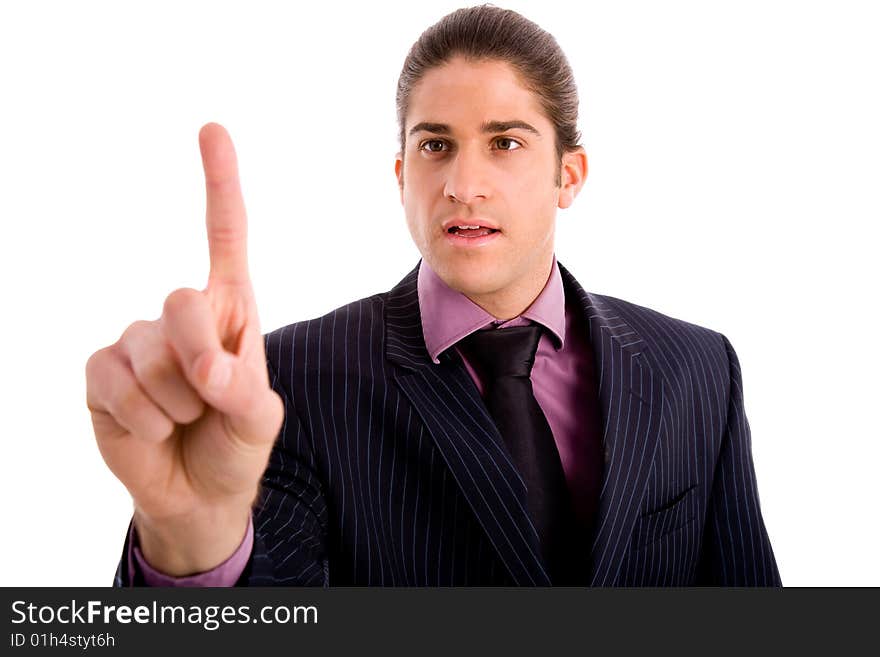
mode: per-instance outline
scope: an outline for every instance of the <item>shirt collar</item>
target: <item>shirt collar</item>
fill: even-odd
[[[528,324],[529,320],[541,324],[555,337],[554,346],[558,350],[564,346],[565,320],[565,300],[563,284],[554,253],[549,277],[542,291],[521,315],[506,321],[498,320],[463,294],[449,287],[423,259],[419,268],[417,285],[418,299],[426,348],[433,362],[437,365],[441,353],[474,331],[492,325],[498,328]]]

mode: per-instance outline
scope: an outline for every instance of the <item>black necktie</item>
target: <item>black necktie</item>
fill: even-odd
[[[458,346],[480,375],[485,388],[484,401],[508,449],[514,463],[526,484],[528,512],[540,538],[542,554],[553,584],[575,584],[577,577],[574,573],[573,511],[562,465],[550,427],[534,395],[530,375],[542,329],[539,325],[476,331],[459,342]]]

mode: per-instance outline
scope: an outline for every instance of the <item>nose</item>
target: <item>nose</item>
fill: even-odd
[[[486,169],[487,164],[481,154],[475,149],[468,149],[462,146],[451,159],[446,171],[446,182],[443,194],[452,201],[464,204],[469,204],[488,197],[488,179]]]

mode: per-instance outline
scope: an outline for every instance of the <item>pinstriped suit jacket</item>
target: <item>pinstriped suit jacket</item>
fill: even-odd
[[[524,484],[508,457],[501,437],[455,350],[444,352],[439,365],[432,363],[424,345],[417,295],[417,267],[390,291],[348,304],[320,318],[288,325],[265,336],[272,387],[283,397],[287,414],[264,476],[260,500],[254,511],[255,542],[251,560],[238,583],[251,585],[544,586],[551,584],[539,554],[538,537],[527,515]],[[585,292],[560,263],[566,298],[578,299],[595,357],[599,384],[605,461],[599,508],[591,550],[583,555],[589,566],[591,586],[780,585],[779,574],[760,511],[738,360],[728,340],[721,334],[615,298]],[[116,584],[130,584],[121,563]]]

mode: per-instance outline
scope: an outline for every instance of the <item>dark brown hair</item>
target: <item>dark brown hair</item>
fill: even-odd
[[[531,21],[513,11],[487,4],[457,10],[427,29],[412,46],[406,58],[398,81],[396,99],[401,154],[405,151],[406,140],[405,125],[412,90],[428,70],[446,63],[457,55],[473,61],[498,60],[510,64],[518,73],[524,86],[536,95],[547,117],[554,126],[557,155],[560,162],[563,154],[579,147],[580,133],[577,129],[578,93],[569,62],[553,36]],[[557,171],[557,186],[561,182]]]

